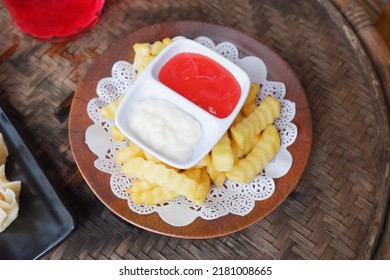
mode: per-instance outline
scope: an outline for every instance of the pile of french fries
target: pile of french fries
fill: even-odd
[[[133,143],[129,141],[127,146],[116,151],[116,163],[121,165],[121,172],[127,176],[137,178],[127,190],[131,196],[133,203],[151,205],[162,204],[181,195],[200,205],[206,198],[213,186],[220,187],[228,179],[240,184],[246,184],[253,180],[275,156],[281,146],[279,134],[273,123],[279,117],[281,108],[280,102],[271,96],[266,96],[257,106],[255,101],[260,89],[258,84],[252,83],[245,103],[231,126],[209,153],[197,165],[185,170],[179,170],[166,164],[148,153]],[[135,63],[137,71],[141,72],[166,45],[173,41],[169,38],[151,44],[147,43],[138,43],[133,46],[135,54]],[[122,99],[122,97],[104,107],[100,111],[101,115],[107,119],[114,120],[115,113]],[[128,141],[125,137],[114,124],[112,131],[112,137],[117,141]]]

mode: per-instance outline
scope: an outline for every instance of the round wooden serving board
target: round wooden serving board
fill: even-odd
[[[258,40],[233,29],[213,24],[190,21],[173,22],[161,23],[145,27],[119,40],[106,50],[91,66],[82,81],[80,81],[72,103],[69,121],[69,132],[70,142],[73,154],[80,171],[93,192],[106,206],[123,219],[135,225],[147,230],[170,236],[189,238],[204,238],[221,236],[238,231],[255,223],[270,213],[287,197],[297,184],[308,161],[312,139],[312,125],[310,111],[306,97],[300,82],[287,63],[273,51]],[[134,54],[132,47],[135,42],[152,42],[168,37],[180,36],[192,39],[201,36],[207,36],[217,43],[225,41],[233,43],[238,49],[240,57],[251,55],[261,58],[267,66],[267,80],[283,82],[287,88],[286,99],[296,103],[296,114],[293,122],[298,128],[298,136],[295,142],[288,148],[293,157],[293,164],[289,172],[280,179],[275,179],[276,187],[274,194],[266,200],[256,202],[255,208],[246,216],[239,216],[230,214],[214,220],[205,220],[198,218],[188,226],[174,227],[164,222],[157,213],[146,215],[136,214],[129,209],[126,201],[115,196],[110,189],[110,174],[99,171],[94,166],[94,162],[97,158],[89,149],[85,142],[85,133],[87,128],[94,123],[87,114],[87,104],[91,99],[96,97],[96,87],[99,80],[105,77],[110,77],[113,64],[119,60],[125,60],[133,63]]]

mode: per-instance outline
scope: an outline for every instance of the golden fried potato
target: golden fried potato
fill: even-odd
[[[142,148],[138,146],[134,143],[133,142],[129,142],[128,146],[126,146],[122,148],[117,150],[115,156],[115,160],[117,164],[122,164],[127,160],[130,158],[137,157],[143,157],[144,155]]]
[[[151,205],[162,204],[177,197],[178,195],[174,192],[170,190],[163,187],[157,186],[156,186],[151,189],[141,192],[135,192],[131,193],[131,198],[134,203],[139,204]]]
[[[217,171],[212,163],[210,163],[207,167],[207,171],[210,178],[213,184],[220,187],[222,186],[226,179],[226,175],[225,172],[223,172]]]
[[[266,125],[272,124],[275,119],[280,115],[281,106],[279,101],[274,98],[270,96],[266,96],[250,115],[234,125],[230,129],[231,134],[233,138],[241,149],[244,149],[246,142],[250,143],[254,141],[256,135],[258,134],[268,126]]]
[[[173,42],[173,40],[171,38],[167,37],[163,39],[162,42],[167,46]]]
[[[210,189],[211,185],[210,185],[211,183],[210,178],[208,174],[207,169],[208,168],[204,167],[200,169],[201,171],[200,176],[199,183],[203,185],[205,188]]]
[[[238,113],[232,124],[232,126],[240,122],[244,117],[242,110],[239,112]]]
[[[133,49],[135,54],[134,56],[134,60],[137,72],[140,73],[144,70],[147,66],[164,48],[172,42],[173,42],[171,38],[165,38],[161,41],[158,41],[154,42],[150,47],[149,43],[137,43],[133,45]]]
[[[143,71],[147,64],[145,62],[144,58],[147,57],[151,56],[150,47],[148,43],[137,43],[133,45],[134,55],[134,60],[136,69],[139,73]]]
[[[277,130],[274,125],[269,125],[263,132],[260,138],[256,144],[251,152],[244,158],[238,161],[234,166],[232,170],[226,173],[227,177],[231,180],[238,183],[248,183],[256,177],[264,168],[269,162],[273,158],[274,158],[280,147],[280,138]]]
[[[162,163],[162,161],[154,156],[148,152],[144,150],[142,150],[144,155],[144,158],[147,160],[149,160],[156,163]]]
[[[241,111],[242,116],[244,117],[248,117],[256,108],[257,107],[256,104],[253,103],[253,104],[247,106],[242,108]]]
[[[193,169],[197,169],[205,167],[210,163],[210,157],[208,153],[204,158],[192,167],[190,168]]]
[[[233,168],[234,160],[234,158],[230,142],[230,140],[227,133],[225,133],[215,146],[212,148],[211,155],[211,162],[214,167],[215,170],[220,172],[229,171]]]
[[[117,141],[122,142],[126,140],[127,140],[126,136],[122,133],[116,125],[114,125],[111,130],[111,134],[114,140]]]
[[[225,172],[220,173],[216,174],[212,180],[212,183],[217,186],[220,187],[222,187],[224,183],[225,182],[227,177]]]
[[[189,178],[185,175],[181,174],[170,168],[168,168],[164,165],[155,163],[139,157],[137,158],[131,158],[126,161],[121,168],[121,172],[130,177],[136,177],[143,180],[146,180],[153,184],[163,187],[180,195],[184,195],[190,200],[198,204],[202,203],[209,193],[210,189],[201,184],[196,181]]]
[[[262,135],[258,134],[250,141],[246,141],[245,144],[245,145],[242,149],[237,146],[234,141],[232,141],[234,145],[233,148],[235,148],[234,153],[235,159],[239,159],[247,155],[253,148],[261,136]]]
[[[134,55],[135,53],[135,58],[133,59],[137,60],[143,57],[151,54],[150,49],[149,43],[137,43],[133,45]]]
[[[163,42],[159,41],[155,41],[151,47],[151,50],[150,51],[153,56],[155,56],[159,54],[166,46]]]
[[[114,120],[115,118],[115,114],[119,106],[121,101],[123,100],[123,96],[122,96],[117,99],[118,100],[113,101],[107,105],[101,108],[100,113],[101,116],[105,118],[110,120]]]
[[[133,182],[133,183],[131,187],[127,188],[126,191],[131,194],[137,192],[144,192],[153,189],[156,185],[149,182],[145,180],[137,179]]]
[[[137,204],[142,204],[151,205],[160,204],[170,200],[178,196],[177,194],[169,190],[168,190],[144,180],[137,179],[133,183],[131,187],[126,190],[131,196],[132,201]]]
[[[249,89],[248,95],[244,103],[243,108],[254,105],[255,103],[256,98],[259,92],[260,88],[259,84],[255,83],[252,82],[250,86],[250,91]]]
[[[181,173],[185,175],[189,178],[198,182],[200,181],[201,175],[201,169],[187,169],[185,170]]]
[[[143,62],[140,64],[146,67],[155,57],[156,56],[151,55],[146,55],[145,57],[144,55],[140,61]]]
[[[243,156],[244,154],[244,149],[239,147],[235,140],[232,137],[231,141],[231,145],[232,153],[235,159],[237,159]]]
[[[143,158],[145,158],[145,159],[153,162],[156,163],[165,165],[166,167],[174,170],[177,171],[180,169],[173,167],[166,163],[162,161],[153,155],[148,152],[144,150],[142,150],[144,155]]]

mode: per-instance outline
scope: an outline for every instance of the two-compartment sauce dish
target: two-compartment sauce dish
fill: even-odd
[[[241,109],[247,97],[250,86],[249,76],[239,67],[224,57],[210,49],[192,40],[180,38],[169,45],[151,62],[137,78],[126,94],[117,111],[115,118],[116,125],[128,139],[162,161],[174,167],[181,169],[190,168],[205,157],[228,129]]]

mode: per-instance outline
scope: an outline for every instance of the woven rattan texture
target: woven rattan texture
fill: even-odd
[[[75,233],[44,257],[48,259],[354,259],[363,257],[363,248],[370,250],[365,243],[376,208],[378,175],[377,168],[379,153],[376,102],[371,95],[364,73],[340,27],[333,22],[321,5],[314,1],[257,1],[253,0],[225,1],[188,0],[176,1],[155,1],[129,0],[125,1],[107,1],[101,22],[91,31],[75,41],[58,44],[48,44],[32,40],[14,27],[4,7],[0,6],[0,104],[11,118],[51,181],[77,218],[78,224]],[[308,165],[299,184],[290,196],[271,214],[251,227],[225,237],[201,240],[190,240],[167,237],[136,228],[111,213],[93,194],[85,183],[74,162],[69,145],[67,116],[73,92],[91,63],[111,44],[121,37],[151,23],[189,19],[211,22],[235,28],[258,37],[286,60],[297,74],[306,92],[312,113],[313,125],[313,145]]]

